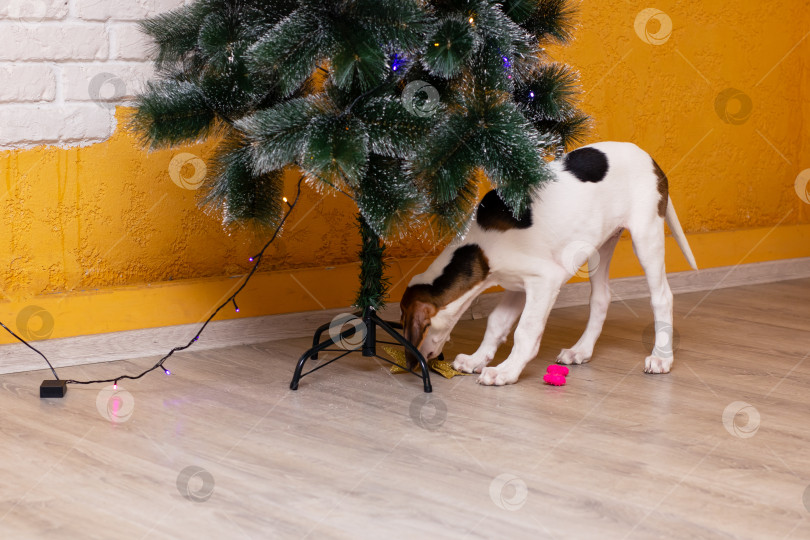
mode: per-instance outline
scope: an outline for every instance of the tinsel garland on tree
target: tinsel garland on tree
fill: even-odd
[[[381,307],[386,294],[383,239],[394,238],[415,225],[429,223],[441,231],[463,232],[477,199],[479,174],[483,172],[516,216],[526,209],[533,191],[549,179],[544,157],[559,151],[582,137],[587,118],[575,108],[576,78],[569,68],[548,61],[542,45],[569,41],[573,14],[566,0],[514,0],[499,2],[483,0],[200,0],[142,23],[142,29],[155,40],[157,77],[138,98],[131,124],[149,148],[163,148],[219,138],[218,148],[204,186],[203,204],[222,212],[226,223],[255,223],[274,227],[283,213],[283,172],[292,166],[301,170],[311,187],[341,191],[356,202],[361,236],[361,283],[356,306]]]

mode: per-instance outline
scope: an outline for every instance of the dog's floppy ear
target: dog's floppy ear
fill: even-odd
[[[405,337],[418,349],[421,344],[432,317],[436,314],[437,310],[436,306],[432,303],[419,300],[415,300],[408,305],[407,309],[403,310],[403,324]],[[406,349],[406,359],[408,368],[413,369],[418,362],[415,356]]]
[[[432,317],[436,314],[437,310],[434,304],[416,299],[412,304],[405,317],[405,333],[408,340],[418,347],[421,343],[425,331],[429,325]]]

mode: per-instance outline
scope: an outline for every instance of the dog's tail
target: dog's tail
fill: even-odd
[[[668,197],[668,201],[665,216],[665,220],[671,231],[679,247],[690,265],[694,270],[698,270],[696,262],[685,235],[677,217],[671,198]]]

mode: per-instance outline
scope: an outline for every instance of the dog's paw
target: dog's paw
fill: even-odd
[[[517,377],[513,376],[494,367],[487,367],[482,370],[481,374],[477,380],[478,384],[490,386],[501,386],[517,382]]]
[[[669,373],[673,362],[673,358],[664,358],[652,355],[645,358],[645,373],[656,374],[660,374]]]
[[[456,357],[453,363],[453,368],[458,371],[466,373],[480,373],[485,366],[487,362],[476,359],[473,355],[459,354]]]
[[[573,349],[563,349],[559,354],[556,360],[558,364],[572,365],[573,364],[577,365],[586,363],[590,361],[590,356],[587,356],[582,352],[577,351]]]

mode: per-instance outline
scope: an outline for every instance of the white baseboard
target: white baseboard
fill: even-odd
[[[192,324],[49,340],[36,342],[35,346],[45,354],[56,368],[118,360],[162,356],[174,347],[188,342],[197,332],[199,324]],[[212,322],[191,350],[201,350],[311,336],[315,329],[340,314],[350,312],[351,308],[342,308]],[[810,257],[755,263],[668,274],[669,282],[674,294],[810,277]],[[0,345],[0,374],[44,369],[48,368],[42,359],[22,344]],[[645,277],[611,279],[610,286],[616,301],[650,296]],[[558,297],[555,308],[587,304],[591,287],[587,282],[565,284]],[[485,317],[496,305],[502,293],[493,293],[480,296],[465,315],[467,319]],[[381,314],[386,319],[399,320],[399,307],[397,302],[386,307]]]

